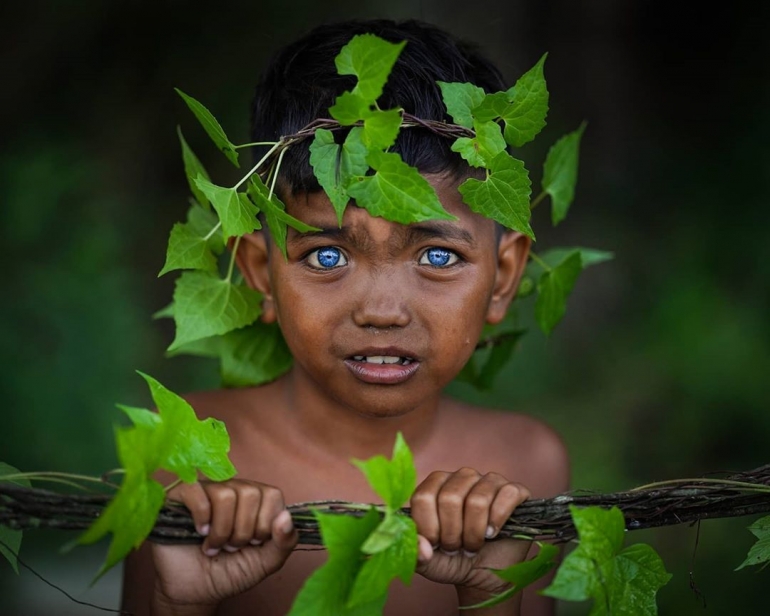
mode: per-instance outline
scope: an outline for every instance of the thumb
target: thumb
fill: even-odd
[[[262,546],[260,552],[265,570],[270,575],[282,567],[288,557],[292,552],[298,541],[298,533],[293,524],[291,516],[288,510],[284,509],[274,518],[271,528],[271,539]]]

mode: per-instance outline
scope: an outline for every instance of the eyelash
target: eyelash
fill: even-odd
[[[335,246],[325,246],[314,250],[308,253],[304,259],[307,265],[312,269],[324,271],[328,271],[346,266],[349,261],[341,249]],[[427,266],[437,269],[443,269],[448,268],[457,264],[461,261],[461,257],[454,251],[440,247],[434,246],[428,248],[423,251],[418,260],[418,264]],[[433,251],[447,257],[447,262],[440,264],[430,263],[430,256]],[[336,256],[338,261],[332,265],[324,265],[320,259]],[[332,251],[337,254],[321,256],[323,252],[327,252],[331,253]]]
[[[437,269],[445,269],[460,263],[461,257],[455,252],[446,248],[433,246],[426,249],[420,256],[418,263],[421,265],[425,265]],[[433,250],[441,253],[445,253],[448,257],[447,263],[445,263],[438,265],[430,262],[430,255]]]
[[[329,271],[347,265],[348,260],[344,253],[337,246],[325,246],[312,251],[305,256],[305,261],[310,268],[323,271]],[[343,261],[330,266],[324,266],[319,259],[319,254],[325,251],[335,251],[338,256],[338,261]]]

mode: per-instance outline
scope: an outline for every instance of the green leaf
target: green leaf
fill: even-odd
[[[480,609],[495,606],[509,599],[520,592],[525,588],[548,574],[556,565],[556,560],[559,550],[555,545],[537,542],[539,549],[538,554],[532,559],[518,563],[504,569],[491,569],[497,576],[513,585],[510,589],[484,602],[471,606],[463,606],[458,609]]]
[[[341,226],[342,217],[346,206],[350,198],[341,181],[339,171],[341,146],[335,143],[333,133],[325,129],[316,129],[313,141],[309,147],[310,157],[309,161],[313,168],[315,177],[328,196],[337,215],[338,222]]]
[[[544,595],[568,601],[583,601],[591,598],[596,599],[590,615],[637,616],[654,616],[657,612],[655,597],[657,590],[668,582],[671,577],[666,571],[660,558],[649,545],[638,544],[622,549],[625,525],[622,513],[615,507],[608,510],[597,507],[579,508],[570,505],[570,509],[579,537],[579,546],[564,559],[551,585],[542,591]]]
[[[383,150],[388,148],[394,144],[401,128],[402,118],[402,109],[390,109],[392,110],[382,111],[378,110],[372,111],[365,117],[362,136],[363,143],[370,149],[378,149]]]
[[[535,317],[542,331],[548,336],[553,329],[564,316],[566,309],[566,302],[582,269],[582,262],[580,252],[576,250],[570,253],[557,265],[542,275],[538,283],[538,295],[535,307]]]
[[[565,217],[574,197],[574,191],[577,180],[580,142],[586,126],[585,121],[578,129],[564,136],[551,147],[546,157],[542,182],[542,189],[551,196],[552,204],[552,222],[554,226],[561,222]]]
[[[222,230],[214,231],[214,228],[219,224],[219,220],[215,212],[210,209],[205,209],[196,203],[192,203],[187,213],[187,223],[196,235],[203,237],[209,237],[207,244],[209,248],[215,255],[219,255],[223,252],[225,247]]]
[[[371,509],[362,518],[314,512],[318,521],[323,542],[329,552],[327,562],[312,573],[298,593],[292,605],[289,616],[380,616],[386,599],[385,593],[367,603],[348,607],[348,600],[358,574],[365,562],[360,550],[361,546],[380,521],[380,517],[376,509]]]
[[[287,256],[286,249],[287,227],[289,226],[303,233],[314,231],[320,231],[320,229],[306,224],[285,212],[285,206],[274,192],[271,196],[268,188],[257,174],[253,174],[248,185],[248,194],[256,205],[264,214],[272,238],[285,257]]]
[[[143,408],[129,406],[118,404],[116,406],[125,413],[136,427],[154,429],[162,423],[162,420],[159,414]]]
[[[459,188],[465,202],[472,211],[495,220],[504,226],[524,234],[533,239],[534,235],[529,223],[530,217],[529,199],[530,195],[530,180],[523,162],[511,157],[505,152],[501,152],[491,162],[493,172],[483,181],[472,178],[467,179]]]
[[[219,356],[221,360],[221,375],[223,387],[240,387],[260,385],[274,380],[289,370],[293,362],[293,358],[285,342],[278,325],[256,322],[250,326],[227,333],[220,340]]]
[[[386,595],[392,580],[398,577],[405,585],[410,585],[416,568],[418,552],[418,540],[416,526],[412,519],[402,515],[393,513],[390,517],[393,526],[398,526],[398,538],[383,549],[376,552],[364,563],[356,577],[354,584],[349,596],[348,603],[351,607],[377,601],[379,597]],[[369,537],[362,547],[362,551],[366,553],[366,546],[382,527],[382,523]]]
[[[362,120],[371,113],[371,102],[358,94],[349,92],[345,92],[337,97],[335,104],[328,109],[331,116],[344,126],[351,125]]]
[[[341,50],[335,60],[335,64],[340,75],[354,75],[359,78],[353,92],[367,101],[374,102],[379,98],[390,72],[406,42],[391,43],[375,35],[366,33],[354,36]]]
[[[161,484],[144,476],[131,474],[125,477],[120,489],[101,514],[94,524],[78,538],[78,543],[88,545],[96,542],[109,532],[113,533],[106,560],[97,574],[96,579],[100,577],[142,543],[154,526],[158,514],[165,500],[165,492]]]
[[[0,524],[0,553],[8,560],[16,574],[18,575],[18,560],[16,556],[19,552],[23,536],[23,532],[19,530],[15,530]],[[30,481],[25,478],[20,478],[5,480],[1,477],[21,473],[18,469],[4,462],[0,462],[0,482],[7,481],[25,487],[31,487]]]
[[[228,457],[230,446],[230,440],[224,423],[213,418],[199,420],[190,404],[181,397],[169,390],[153,378],[140,372],[150,388],[151,394],[163,422],[164,429],[173,435],[170,450],[161,463],[161,467],[175,473],[185,482],[190,483],[197,481],[197,469],[212,481],[223,481],[235,476],[235,469]]]
[[[546,124],[549,94],[543,72],[543,66],[547,56],[546,52],[532,68],[519,78],[513,87],[507,91],[509,105],[501,115],[506,124],[504,133],[506,142],[515,147],[519,147],[534,139]]]
[[[483,122],[475,121],[474,125],[476,137],[471,139],[462,137],[455,140],[451,147],[452,150],[458,152],[472,167],[488,167],[495,157],[506,149],[506,144],[499,125],[493,121]]]
[[[195,199],[200,206],[207,208],[209,207],[209,202],[204,193],[199,189],[195,183],[195,179],[200,176],[207,180],[211,179],[198,158],[188,145],[182,133],[181,128],[177,125],[177,132],[182,151],[185,174],[192,193]]]
[[[400,431],[395,440],[391,461],[379,455],[364,461],[358,460],[352,462],[364,473],[371,487],[383,500],[387,507],[394,510],[399,508],[410,498],[416,487],[416,473],[411,452]]]
[[[472,115],[474,119],[484,122],[499,120],[509,107],[509,99],[506,92],[487,93],[478,106],[472,109]]]
[[[409,529],[408,518],[391,510],[386,513],[384,518],[377,528],[372,532],[363,545],[361,549],[363,553],[370,555],[374,555],[387,549],[399,541]]]
[[[239,167],[238,154],[234,145],[230,142],[221,126],[208,109],[195,99],[175,87],[175,90],[182,98],[201,124],[206,132],[215,144],[236,167]]]
[[[215,185],[204,178],[199,177],[194,181],[211,202],[221,221],[224,234],[226,238],[248,234],[262,227],[257,218],[258,211],[245,194],[239,193],[233,188],[226,188]]]
[[[473,128],[473,118],[470,112],[479,105],[483,101],[485,94],[483,89],[470,83],[450,83],[441,81],[437,81],[442,93],[442,97],[448,113],[456,124],[469,128]]]
[[[583,269],[593,265],[599,264],[614,259],[614,253],[602,250],[580,247],[558,247],[539,253],[540,260],[544,262],[551,267],[555,267],[575,251],[579,252],[581,256],[581,264]],[[532,260],[528,263],[524,275],[534,278],[539,278],[545,270],[537,261]]]
[[[510,359],[520,339],[526,332],[526,330],[518,330],[501,339],[491,350],[483,368],[479,372],[478,378],[475,384],[477,388],[482,391],[486,391],[491,390],[494,385],[494,381]]]
[[[757,537],[757,541],[751,548],[745,560],[735,569],[736,571],[748,566],[770,562],[770,516],[766,516],[758,520],[748,527],[748,530]]]
[[[374,150],[367,157],[368,164],[377,171],[373,176],[360,177],[348,186],[348,194],[355,199],[360,207],[364,207],[370,214],[403,224],[439,219],[457,220],[444,209],[433,188],[417,170],[403,162],[397,153],[386,153]]]
[[[261,311],[261,295],[244,284],[235,284],[204,272],[185,272],[177,279],[174,294],[174,318],[176,325],[176,336],[168,350],[173,350],[185,343],[215,335],[220,335],[253,323],[258,317]]]
[[[196,233],[195,229],[188,223],[176,223],[173,227],[169,239],[165,264],[159,273],[158,277],[176,269],[190,269],[217,272],[217,261],[210,249],[206,238]]]

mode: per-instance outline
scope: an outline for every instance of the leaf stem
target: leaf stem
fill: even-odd
[[[280,153],[275,167],[273,171],[271,183],[268,196],[268,200],[270,200],[274,194],[274,190],[279,172],[282,162],[283,157],[286,152],[289,148],[284,148]]]
[[[226,282],[230,283],[232,279],[233,269],[234,271],[235,258],[238,248],[242,236],[237,236],[235,240],[231,254],[231,257],[226,278]]]
[[[233,146],[235,150],[248,147],[269,145],[273,146],[280,142],[254,142]]]
[[[687,489],[693,489],[692,483],[705,484],[712,484],[720,486],[740,488],[751,492],[760,493],[770,493],[770,486],[759,485],[754,483],[722,479],[699,478],[695,479],[687,479],[669,480],[651,483],[631,489],[629,492],[634,492],[644,490],[655,489],[661,487],[666,487],[689,484]]]
[[[544,270],[548,272],[552,271],[552,267],[548,265],[545,261],[536,254],[530,251],[530,258],[537,264],[541,266]]]
[[[547,195],[548,194],[546,191],[542,191],[530,204],[530,210],[534,209]]]
[[[222,225],[221,220],[210,230],[210,231],[203,239],[204,241],[208,241],[213,235]]]
[[[179,478],[174,481],[166,486],[164,486],[164,491],[167,493],[182,482],[183,481]]]
[[[102,479],[97,477],[77,474],[51,471],[44,471],[42,472],[22,472],[5,475],[0,476],[0,481],[9,481],[17,479],[46,480],[65,479],[69,480],[91,482],[103,484],[105,483]]]
[[[237,190],[252,174],[256,172],[261,165],[282,145],[282,142],[277,142],[254,166],[233,188],[233,190]]]

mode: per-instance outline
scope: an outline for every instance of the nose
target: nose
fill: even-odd
[[[360,327],[371,327],[382,329],[407,326],[412,319],[406,298],[406,280],[401,280],[396,268],[387,268],[376,272],[370,272],[357,291],[354,301],[352,317],[355,324]]]

